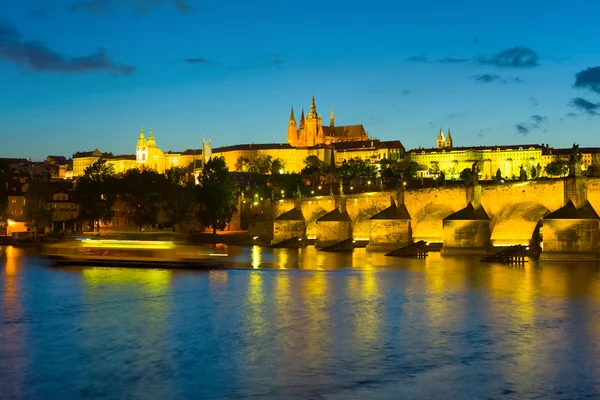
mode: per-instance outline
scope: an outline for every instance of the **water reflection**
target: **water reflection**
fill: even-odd
[[[434,252],[425,260],[391,258],[359,249],[351,254],[322,253],[311,247],[299,249],[270,249],[250,247],[223,249],[236,256],[235,265],[247,268],[204,271],[171,271],[155,269],[50,268],[39,259],[18,252],[8,253],[0,277],[0,385],[9,398],[120,398],[398,398],[400,393],[407,398],[572,398],[600,396],[600,377],[597,373],[600,356],[600,281],[597,265],[528,262],[524,267],[482,264],[475,258],[443,258]]]
[[[23,322],[22,295],[20,291],[20,278],[18,274],[18,260],[23,252],[9,245],[5,252],[6,258],[2,269],[0,293],[0,394],[9,398],[19,398],[23,391],[25,375],[24,367],[26,346],[26,331]]]

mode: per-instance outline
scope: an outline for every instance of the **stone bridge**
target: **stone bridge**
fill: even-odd
[[[474,250],[484,250],[490,246],[501,246],[515,244],[538,245],[542,239],[541,228],[545,219],[552,218],[579,222],[576,235],[567,235],[571,241],[586,241],[592,252],[598,247],[598,221],[594,219],[595,210],[600,210],[600,178],[575,177],[571,178],[507,183],[374,192],[336,196],[319,196],[275,201],[267,213],[272,244],[296,237],[315,239],[317,247],[339,242],[350,238],[369,241],[369,248],[385,250],[400,247],[408,242],[420,240],[443,243],[445,249]],[[591,209],[592,213],[585,218],[573,217],[585,212],[575,210],[573,216],[562,210],[571,205],[577,210]],[[547,232],[555,240],[565,233]],[[561,251],[561,243],[553,243],[551,247]],[[562,246],[573,250],[574,243]],[[585,229],[581,224],[583,220],[588,220]]]

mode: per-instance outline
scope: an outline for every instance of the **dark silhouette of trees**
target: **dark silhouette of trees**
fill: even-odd
[[[472,170],[469,168],[465,168],[460,172],[459,179],[465,181],[469,180],[471,175]]]
[[[142,168],[140,169],[131,169],[125,172],[121,181],[121,188],[120,193],[132,219],[141,230],[144,225],[157,225],[158,215],[168,189],[168,185],[166,176],[151,169]]]
[[[310,155],[305,158],[304,161],[305,166],[300,173],[305,174],[317,174],[324,175],[327,171],[329,167],[327,163],[321,160],[315,155]]]
[[[115,175],[113,166],[108,164],[103,160],[99,160],[85,170],[83,175],[78,178],[75,194],[75,200],[80,207],[79,218],[85,221],[91,221],[100,233],[100,221],[108,222],[113,218],[114,214],[113,207],[117,198],[118,181]]]
[[[51,221],[52,214],[50,208],[50,203],[52,192],[50,182],[41,178],[34,178],[29,181],[27,191],[25,195],[25,201],[24,214],[28,226],[34,230],[34,238],[37,237],[37,233],[39,229],[48,225]]]
[[[197,200],[200,208],[197,214],[200,221],[204,226],[210,226],[213,230],[213,234],[216,234],[218,229],[223,230],[231,220],[233,215],[237,210],[237,190],[235,181],[232,175],[228,170],[223,157],[213,157],[205,164],[201,173],[198,179]]]
[[[553,176],[562,176],[566,175],[569,171],[569,166],[567,162],[563,160],[557,160],[551,162],[545,166],[545,170],[546,174]]]
[[[165,173],[166,179],[168,185],[164,201],[164,210],[171,223],[175,226],[178,231],[180,230],[180,224],[191,216],[193,208],[195,204],[195,178],[193,174],[189,172],[187,168],[177,167],[169,168]]]

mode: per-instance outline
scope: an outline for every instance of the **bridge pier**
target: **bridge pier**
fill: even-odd
[[[389,207],[371,217],[369,221],[370,227],[369,243],[366,250],[379,251],[389,251],[407,245],[411,240],[411,218],[403,202],[397,206],[395,201],[391,197],[391,203]]]
[[[469,203],[466,207],[443,219],[443,246],[441,251],[443,255],[456,254],[486,254],[488,248],[490,244],[490,219],[485,210],[481,206],[475,207],[473,203]]]
[[[352,238],[352,220],[346,210],[345,197],[340,196],[339,201],[339,206],[316,220],[317,232],[315,247],[320,248],[329,246],[343,241]]]
[[[298,204],[297,206],[274,219],[273,226],[273,238],[270,244],[275,244],[283,242],[292,238],[297,237],[301,239],[305,239],[306,225],[306,221]]]
[[[550,260],[595,260],[599,259],[600,231],[600,218],[590,203],[586,201],[578,209],[570,199],[565,206],[547,215],[542,221],[542,230],[543,246],[540,258]]]

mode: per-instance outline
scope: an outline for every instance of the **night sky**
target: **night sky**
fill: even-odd
[[[549,143],[555,147],[570,147],[574,141],[584,146],[600,146],[600,31],[598,24],[600,1],[435,1],[407,2],[377,1],[328,1],[120,0],[0,0],[0,156],[42,159],[49,154],[70,156],[73,152],[98,149],[116,154],[133,154],[141,123],[153,130],[159,147],[166,151],[201,147],[202,136],[212,137],[213,146],[285,141],[290,107],[308,109],[313,93],[324,122],[329,123],[329,110],[334,107],[337,125],[363,123],[371,136],[382,139],[400,139],[406,148],[434,146],[439,127],[451,128],[455,146],[527,143]]]

